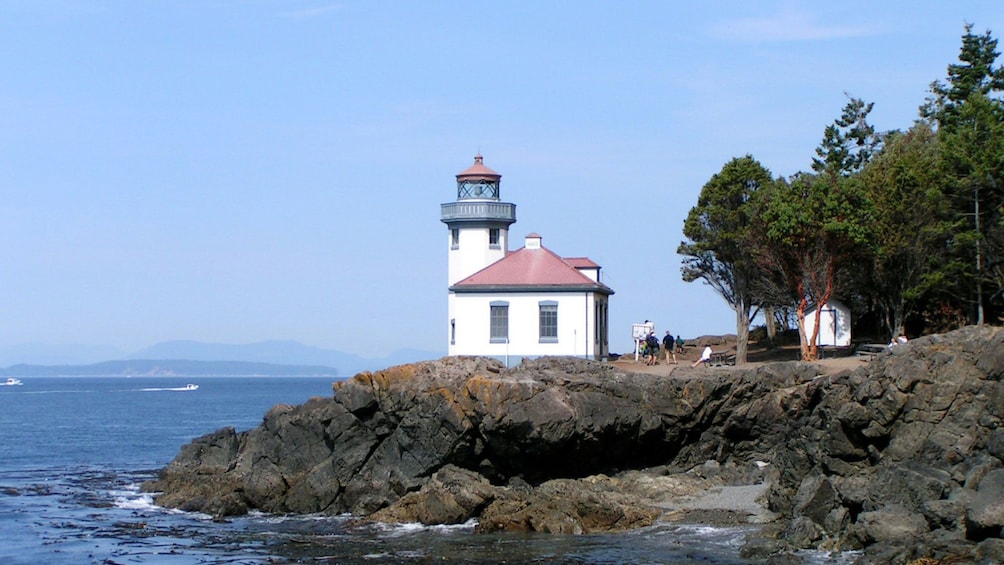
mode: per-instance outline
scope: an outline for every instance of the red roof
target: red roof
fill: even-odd
[[[547,248],[531,249],[525,247],[509,254],[504,258],[460,281],[454,286],[457,290],[508,289],[515,287],[544,287],[548,289],[571,289],[580,290],[586,288],[606,293],[613,294],[612,290],[582,274],[571,264]],[[592,265],[599,267],[590,260],[586,259]]]
[[[578,269],[585,268],[599,268],[599,265],[594,262],[590,259],[586,257],[575,257],[571,258],[565,258],[563,259],[573,267]]]
[[[500,179],[501,175],[483,164],[483,159],[482,155],[478,154],[474,157],[475,162],[472,166],[456,175],[458,180],[489,180],[496,181]]]

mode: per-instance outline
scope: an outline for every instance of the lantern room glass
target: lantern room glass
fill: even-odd
[[[464,180],[458,182],[458,199],[499,199],[500,194],[498,181],[479,180]]]

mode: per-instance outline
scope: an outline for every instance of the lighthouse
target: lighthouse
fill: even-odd
[[[448,351],[450,355],[493,356],[509,365],[510,360],[561,355],[603,360],[608,356],[608,302],[614,291],[602,282],[599,265],[586,257],[563,258],[544,246],[540,235],[534,231],[525,236],[522,248],[509,251],[509,227],[516,221],[514,204],[500,201],[500,174],[487,167],[479,153],[471,167],[456,175],[457,201],[443,204],[441,220],[448,228]]]
[[[452,285],[470,275],[504,258],[508,251],[508,227],[516,221],[514,204],[500,201],[500,183],[501,175],[484,165],[483,156],[479,154],[474,157],[474,164],[456,175],[457,191],[457,201],[441,204],[441,221],[448,226],[448,285]]]

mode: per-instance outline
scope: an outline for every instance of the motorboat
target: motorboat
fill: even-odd
[[[12,377],[8,377],[4,383],[2,383],[6,386],[10,386],[23,385],[22,381],[16,378]]]
[[[196,384],[194,384],[188,383],[190,384],[186,384],[183,388],[183,390],[196,390],[200,387]]]

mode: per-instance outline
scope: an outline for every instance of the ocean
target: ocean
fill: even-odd
[[[684,563],[737,564],[750,562],[739,557],[739,550],[750,528],[712,528],[701,525],[661,524],[634,532],[613,535],[475,534],[471,524],[446,527],[361,525],[345,516],[281,516],[258,513],[216,522],[209,516],[160,508],[138,487],[171,461],[182,446],[194,438],[229,425],[241,430],[257,427],[268,408],[278,403],[299,404],[312,397],[331,395],[331,378],[310,377],[46,377],[24,378],[21,386],[0,386],[0,564],[140,564],[411,563]],[[814,552],[800,555],[805,563],[850,563],[852,556]],[[199,385],[194,391],[184,389],[190,383]]]

